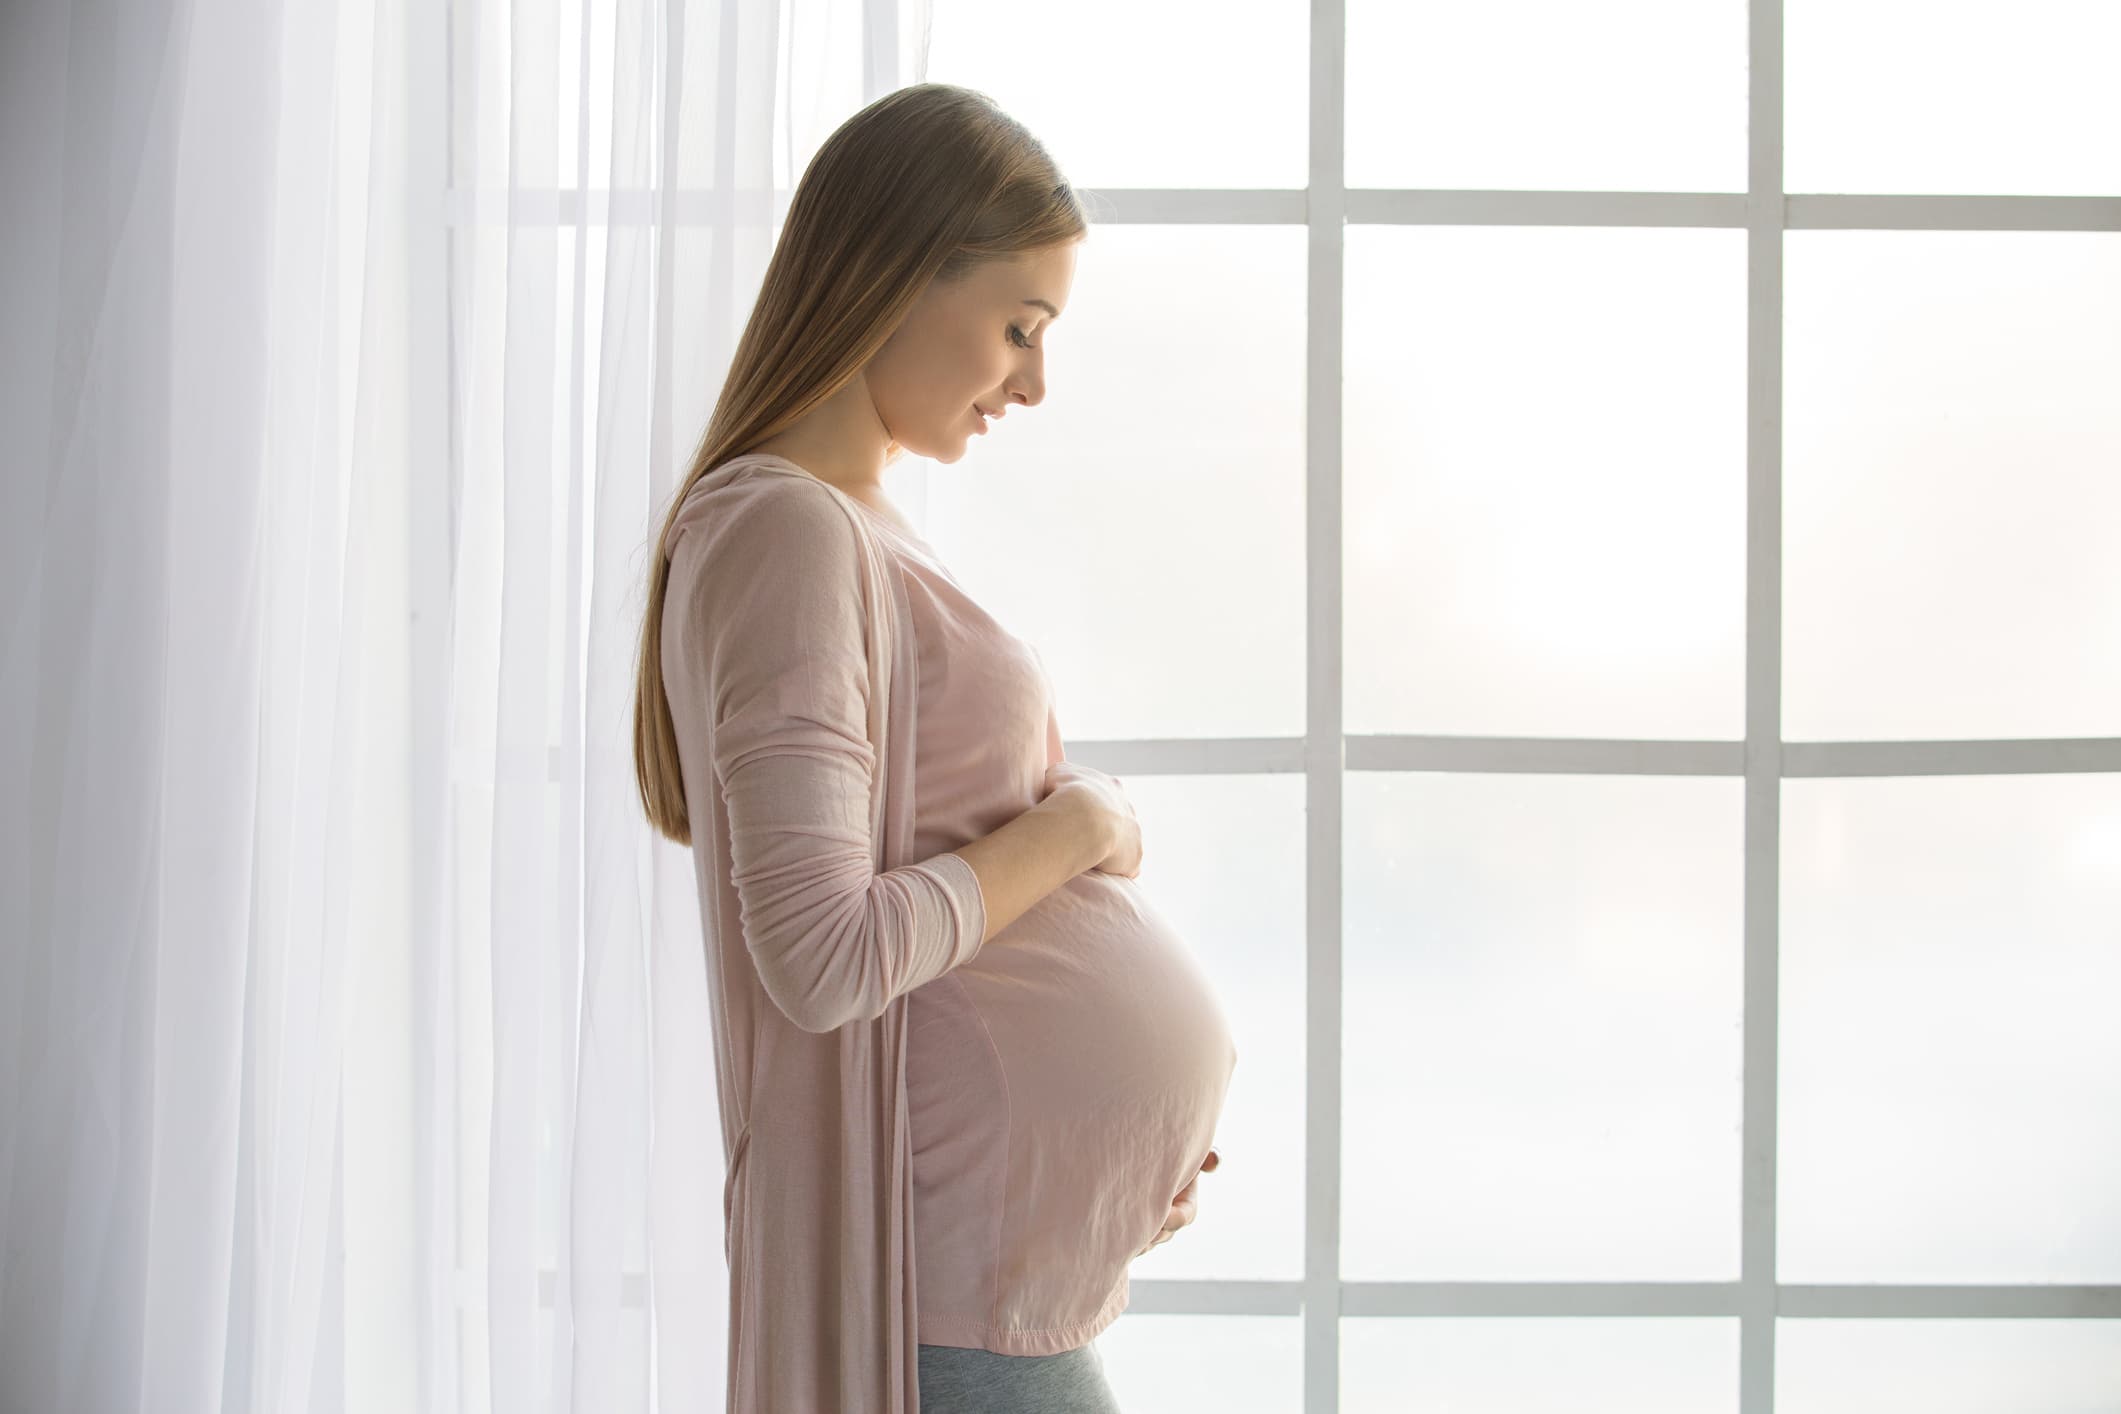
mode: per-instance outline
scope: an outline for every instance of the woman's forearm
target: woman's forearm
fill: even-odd
[[[1048,798],[993,832],[952,851],[965,859],[978,878],[986,906],[985,943],[1052,891],[1101,862],[1110,850],[1093,812]]]

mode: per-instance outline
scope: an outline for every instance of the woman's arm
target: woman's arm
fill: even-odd
[[[1075,807],[1063,796],[1050,796],[995,831],[954,851],[972,866],[985,901],[987,921],[982,943],[1009,925],[1040,900],[1077,875],[1099,864],[1111,850],[1096,813]]]
[[[685,678],[683,697],[708,723],[713,775],[728,810],[730,879],[738,898],[743,937],[720,942],[747,947],[767,995],[798,1027],[820,1033],[880,1016],[892,1001],[971,957],[985,937],[984,900],[970,860],[948,852],[882,872],[875,869],[870,813],[876,753],[868,738],[869,672],[857,532],[827,487],[777,478],[748,487],[691,529],[673,556],[665,660],[666,681]]]

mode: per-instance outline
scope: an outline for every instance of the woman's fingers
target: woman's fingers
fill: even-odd
[[[1145,1252],[1169,1240],[1177,1230],[1196,1221],[1198,1208],[1197,1174],[1173,1200],[1163,1226],[1152,1240]],[[1199,1172],[1212,1172],[1220,1166],[1220,1153],[1212,1147]]]
[[[1163,1225],[1152,1239],[1145,1252],[1169,1240],[1176,1231],[1194,1220],[1190,1206],[1175,1201],[1167,1215]]]

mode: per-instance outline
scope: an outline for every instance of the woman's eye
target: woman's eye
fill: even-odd
[[[1030,343],[1017,326],[1011,325],[1009,329],[1009,334],[1013,343],[1020,347],[1028,349],[1038,347]]]

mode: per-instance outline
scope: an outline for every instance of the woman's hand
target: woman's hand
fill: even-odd
[[[1062,760],[1051,764],[1042,784],[1041,804],[1050,800],[1085,813],[1106,845],[1105,854],[1092,869],[1133,878],[1139,875],[1142,852],[1138,818],[1118,778],[1079,763]]]
[[[1192,1223],[1197,1215],[1197,1173],[1174,1200],[1164,1225],[1148,1247],[1134,1255],[1139,1256],[1168,1240],[1179,1229]],[[1199,1172],[1214,1172],[1219,1166],[1219,1152],[1212,1147]]]

